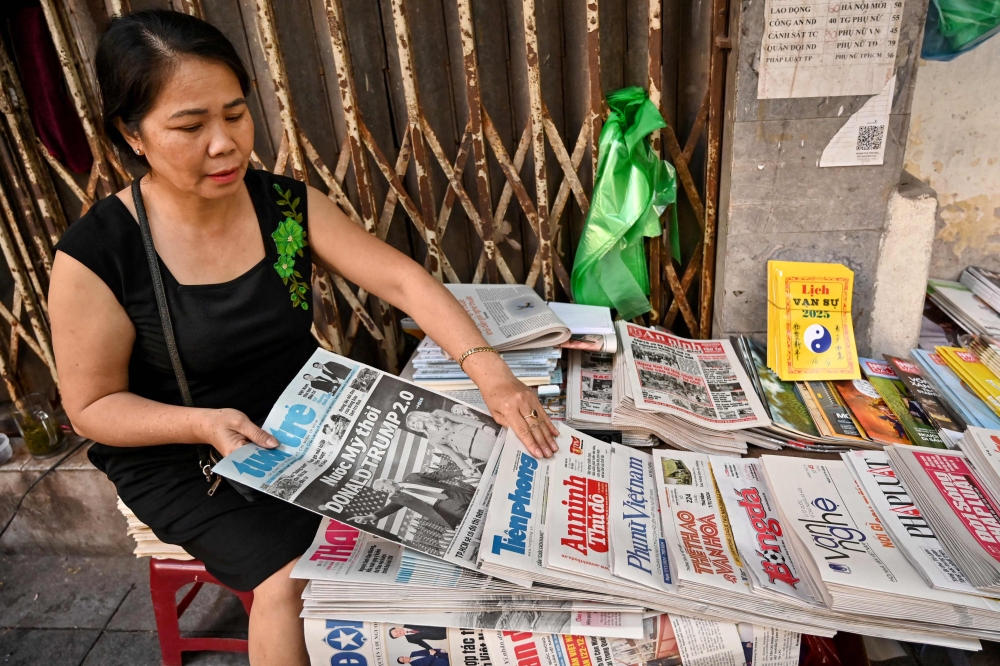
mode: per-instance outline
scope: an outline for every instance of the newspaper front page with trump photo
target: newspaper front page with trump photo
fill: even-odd
[[[475,568],[491,473],[491,462],[502,428],[489,416],[443,395],[319,348],[281,395],[262,427],[281,442],[276,449],[265,449],[249,443],[223,459],[213,470],[222,476],[346,524],[353,525],[382,538],[467,568]]]

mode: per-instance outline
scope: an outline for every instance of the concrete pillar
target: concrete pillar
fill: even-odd
[[[897,56],[897,81],[888,129],[884,165],[819,168],[820,155],[835,134],[870,96],[757,100],[759,55],[764,24],[764,0],[733,2],[730,32],[734,45],[728,64],[715,301],[713,337],[747,333],[762,341],[766,336],[766,263],[770,259],[843,263],[855,272],[854,319],[860,354],[870,353],[872,309],[876,290],[875,281],[890,199],[900,182],[920,39],[928,0],[906,0]],[[925,276],[909,285],[922,293]]]

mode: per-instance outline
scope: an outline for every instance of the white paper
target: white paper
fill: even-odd
[[[753,666],[795,666],[799,663],[801,634],[768,627],[753,625],[753,643],[752,662]]]
[[[759,68],[758,99],[864,95],[876,95],[893,74],[904,0],[765,0],[763,33]]]
[[[614,334],[614,329],[609,307],[555,302],[549,302],[548,306],[569,328],[572,334]]]
[[[896,77],[892,76],[879,94],[871,98],[856,112],[847,121],[831,140],[824,150],[820,160],[820,167],[829,167],[871,165],[883,165],[888,128]]]
[[[669,618],[674,631],[682,662],[686,666],[747,666],[739,634],[735,624],[681,616],[671,614]]]

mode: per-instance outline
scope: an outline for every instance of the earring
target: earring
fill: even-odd
[[[135,148],[135,152],[137,155],[141,155],[140,149],[139,148]]]

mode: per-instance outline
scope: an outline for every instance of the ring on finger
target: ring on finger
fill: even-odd
[[[522,418],[526,419],[530,418],[535,419],[537,419],[539,415],[536,409],[532,409],[530,413],[526,414],[522,414]]]

